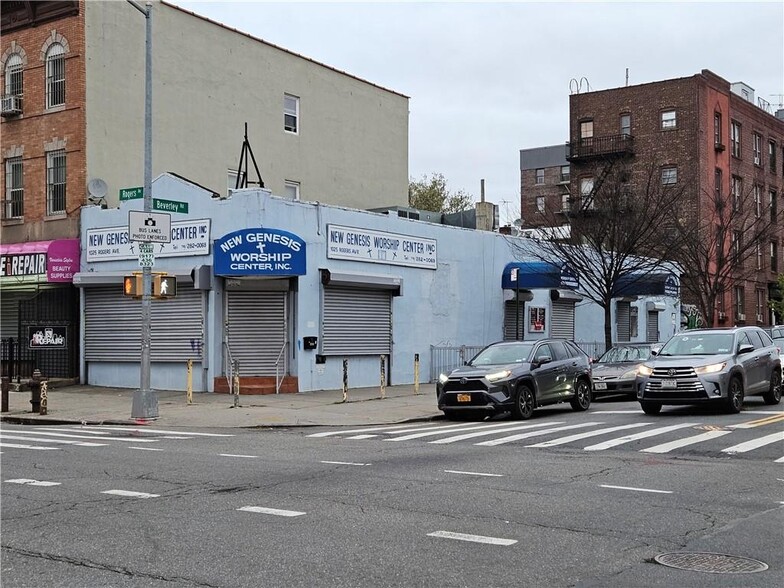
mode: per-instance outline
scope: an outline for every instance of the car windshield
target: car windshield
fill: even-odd
[[[598,363],[609,363],[638,362],[645,361],[651,357],[651,351],[650,347],[630,346],[617,346],[610,349],[599,358]]]
[[[686,335],[675,336],[666,343],[659,354],[661,356],[704,355],[727,354],[732,353],[734,336],[730,333],[707,333],[705,334]]]
[[[494,365],[501,365],[517,363],[521,363],[527,361],[533,347],[534,343],[514,343],[491,346],[484,349],[469,362],[469,365],[479,366]]]

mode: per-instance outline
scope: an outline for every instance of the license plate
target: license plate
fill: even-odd
[[[460,402],[470,402],[471,400],[471,395],[469,394],[458,394],[457,397],[457,401]]]
[[[664,381],[663,379],[661,385],[662,389],[677,389],[677,380],[671,379],[665,379]]]
[[[597,390],[606,390],[607,388],[607,384],[602,382],[598,382],[594,383],[594,388]]]

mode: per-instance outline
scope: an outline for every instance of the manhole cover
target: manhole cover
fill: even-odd
[[[658,563],[670,567],[693,571],[715,573],[753,573],[768,570],[768,565],[760,561],[743,557],[713,553],[667,553],[658,555],[653,559]]]

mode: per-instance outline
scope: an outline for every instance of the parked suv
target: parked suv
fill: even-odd
[[[535,341],[512,341],[495,343],[486,347],[464,365],[446,374],[441,374],[436,385],[438,407],[449,419],[511,411],[515,418],[529,419],[537,406],[568,401],[575,411],[588,410],[591,400],[591,365],[589,357],[571,341],[560,339],[543,339]]]
[[[658,414],[663,405],[722,404],[729,413],[740,412],[745,395],[762,395],[766,404],[778,404],[781,398],[782,371],[778,351],[770,336],[759,327],[734,327],[736,328],[691,330],[674,335],[654,356],[639,367],[635,385],[637,397],[645,414]]]

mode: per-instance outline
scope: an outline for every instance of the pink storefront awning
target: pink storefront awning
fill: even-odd
[[[47,282],[72,282],[74,274],[79,271],[80,259],[80,243],[78,239],[58,239],[54,240],[6,244],[0,244],[0,256],[2,256],[2,266],[0,272],[1,276],[18,276],[46,274]]]

